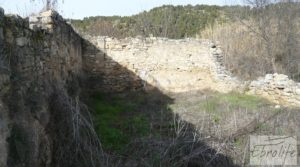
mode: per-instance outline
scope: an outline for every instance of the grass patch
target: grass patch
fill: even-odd
[[[93,117],[96,131],[100,138],[103,146],[106,150],[115,151],[121,153],[124,146],[130,142],[133,137],[141,137],[147,135],[149,132],[150,123],[149,122],[144,114],[138,112],[138,106],[144,101],[142,100],[128,99],[127,97],[119,96],[110,97],[110,96],[103,94],[97,94],[93,95],[90,101],[90,106],[94,111]]]
[[[261,105],[266,103],[266,100],[263,99],[255,96],[231,92],[232,93],[222,94],[218,93],[208,97],[204,101],[200,103],[200,108],[208,112],[215,112],[216,110],[225,106],[229,106],[228,107],[233,109],[236,108],[245,108],[254,110],[260,107]]]
[[[239,107],[253,109],[257,109],[262,103],[266,101],[256,96],[249,95],[236,93],[232,92],[234,93],[230,93],[219,96],[219,97],[221,101],[226,103],[233,107]]]

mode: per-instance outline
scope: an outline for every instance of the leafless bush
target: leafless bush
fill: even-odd
[[[131,164],[130,166],[193,166],[202,166],[213,167],[220,166],[224,167],[228,166],[233,167],[235,166],[231,160],[231,159],[225,156],[216,150],[207,145],[200,137],[198,133],[190,123],[188,123],[176,114],[174,114],[170,124],[172,128],[167,131],[172,132],[168,136],[160,137],[159,139],[151,137],[141,139],[134,141],[128,145],[126,150],[132,154],[132,157],[123,157],[126,158],[130,158],[134,157],[136,162]]]
[[[77,166],[81,167],[88,166],[93,167],[104,166],[108,166],[105,164],[106,160],[105,155],[101,149],[101,145],[93,126],[89,113],[87,109],[84,105],[80,103],[78,97],[72,98],[68,96],[62,91],[56,91],[56,92],[51,99],[51,120],[52,124],[47,128],[52,136],[53,142],[53,155],[52,161],[55,166]]]

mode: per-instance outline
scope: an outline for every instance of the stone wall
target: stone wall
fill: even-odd
[[[84,38],[91,42],[96,48],[95,50],[101,50],[101,52],[90,52],[85,55],[85,59],[90,60],[88,64],[89,70],[94,72],[95,76],[102,76],[101,80],[105,83],[101,85],[103,90],[120,90],[125,89],[127,83],[131,85],[140,86],[139,82],[143,82],[148,84],[142,84],[144,90],[148,90],[154,87],[158,88],[162,91],[168,93],[175,93],[207,89],[216,90],[222,92],[228,92],[235,88],[239,83],[237,79],[232,77],[230,73],[223,67],[220,60],[222,55],[220,47],[216,46],[208,40],[188,39],[175,40],[163,38],[133,38],[119,39],[95,36],[84,36]],[[121,71],[124,67],[140,78],[135,85],[125,80],[133,80]],[[115,68],[116,64],[121,65],[123,68]]]
[[[6,81],[8,80],[7,75],[8,77],[7,72],[7,67],[5,63],[4,59],[2,55],[4,55],[4,11],[1,7],[0,10],[0,53],[1,57],[0,62],[0,88],[2,87],[5,82]]]
[[[144,83],[141,78],[137,76],[134,72],[129,70],[124,66],[123,66],[117,61],[110,56],[105,50],[106,49],[96,47],[94,44],[87,40],[83,41],[83,68],[85,80],[85,85],[94,91],[111,92],[117,92],[133,90],[141,90],[143,86],[148,84]]]
[[[175,93],[208,89],[223,92],[238,91],[260,96],[268,99],[272,102],[279,104],[299,106],[299,84],[287,78],[287,76],[280,74],[268,74],[265,78],[261,78],[256,81],[242,81],[233,76],[225,67],[223,64],[224,57],[221,46],[208,40],[198,39],[186,39],[176,40],[161,38],[136,38],[116,39],[107,37],[91,36],[84,36],[84,38],[91,42],[97,51],[102,50],[100,54],[85,54],[85,58],[92,60],[88,62],[90,69],[87,71],[93,71],[96,76],[102,76],[101,80],[106,83],[100,85],[102,90],[123,90],[126,86],[135,85],[125,80],[137,81],[136,90],[140,86],[147,90],[147,86],[159,88],[162,91],[168,93]],[[137,78],[137,80],[129,79],[128,75],[119,71],[125,68],[132,72]],[[140,84],[140,82],[148,83],[146,85]],[[114,68],[115,65],[123,67]]]
[[[72,83],[77,83],[82,71],[82,39],[56,12],[48,11],[32,17],[28,19],[24,19],[16,15],[5,15],[1,8],[0,13],[0,116],[0,166],[30,166],[34,167],[55,165],[52,161],[54,156],[53,151],[55,144],[55,133],[50,126],[54,121],[59,122],[59,120],[52,120],[53,114],[51,103],[52,96],[58,92],[65,95],[67,99],[71,99],[75,101],[78,97],[79,88],[73,87]],[[73,118],[63,118],[61,119],[68,120]],[[68,126],[67,120],[65,126]]]
[[[1,66],[1,83],[10,79],[2,76],[8,74],[10,75],[13,70],[20,72],[24,80],[34,80],[35,77],[51,79],[51,81],[55,81],[64,84],[71,74],[77,74],[81,73],[82,67],[82,43],[81,38],[55,11],[48,11],[31,17],[27,20],[14,15],[4,17],[4,21],[1,21],[1,24],[5,24],[3,28],[0,27],[0,36],[1,54],[1,58],[0,62]]]
[[[262,77],[257,80],[251,82],[249,86],[249,90],[248,93],[251,94],[261,96],[266,98],[275,103],[290,106],[300,107],[300,83],[297,83],[292,80],[289,79],[287,75],[280,74],[274,73],[276,74],[268,74],[264,77]]]
[[[1,166],[5,167],[6,166],[8,151],[8,145],[6,141],[9,135],[8,120],[8,111],[7,107],[2,100],[2,98],[1,98],[3,93],[2,90],[9,77],[5,64],[3,60],[4,50],[4,30],[3,32],[4,26],[4,11],[1,7],[0,9],[0,156],[0,166],[3,167]]]

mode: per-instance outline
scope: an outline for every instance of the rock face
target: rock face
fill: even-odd
[[[260,78],[257,80],[251,82],[249,88],[250,89],[248,93],[251,94],[258,95],[266,98],[273,102],[280,104],[287,105],[291,105],[299,107],[300,105],[300,83],[297,83],[292,80],[289,79],[287,75],[280,74],[274,73],[276,74],[267,74],[264,78]]]
[[[132,73],[140,78],[145,82],[149,83],[150,88],[143,86],[143,89],[149,90],[153,87],[159,88],[162,92],[175,93],[208,89],[224,92],[228,92],[236,88],[239,83],[237,79],[231,77],[230,73],[222,66],[222,53],[220,47],[212,47],[213,44],[207,40],[188,39],[176,40],[161,38],[128,38],[119,40],[114,38],[85,36],[87,40],[94,44],[98,49],[104,51],[101,53],[90,52],[84,56],[89,65],[88,71],[94,71],[96,76],[102,76],[103,85],[101,84],[103,90],[122,90],[126,89],[126,83],[128,79],[133,80],[121,72],[122,68],[116,68],[115,63],[119,64],[124,68],[129,69]],[[136,90],[140,84],[130,84],[137,86]]]

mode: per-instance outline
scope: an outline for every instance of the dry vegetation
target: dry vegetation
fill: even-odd
[[[183,120],[192,124],[202,142],[206,143],[216,150],[220,154],[226,155],[232,158],[234,163],[240,166],[248,166],[249,162],[249,135],[299,135],[299,130],[297,129],[300,125],[298,119],[300,114],[298,109],[284,108],[276,109],[274,105],[264,99],[253,96],[241,94],[233,92],[225,94],[222,94],[214,92],[204,91],[206,92],[191,92],[175,95],[176,97],[175,103],[170,106],[173,112],[179,114]]]
[[[227,167],[231,167],[235,166],[231,159],[205,143],[199,132],[195,129],[194,125],[182,119],[178,114],[174,113],[171,107],[172,100],[157,92],[146,93],[142,92],[133,92],[135,93],[109,94],[94,94],[89,101],[89,106],[94,115],[95,127],[105,152],[109,153],[107,161],[109,166],[148,167],[154,167],[158,166],[165,167],[204,166],[213,167],[218,166]]]
[[[296,2],[272,4],[273,1],[263,1],[255,0],[250,2],[253,7],[250,11],[246,10],[243,12],[250,17],[246,18],[242,18],[238,15],[234,16],[236,20],[227,23],[221,24],[208,28],[200,34],[204,37],[219,41],[222,45],[225,53],[225,58],[224,62],[227,68],[231,70],[235,74],[244,79],[253,79],[259,76],[262,76],[268,73],[282,73],[286,74],[291,78],[295,80],[300,80],[300,28],[300,5]]]
[[[90,108],[93,112],[95,124],[95,128],[100,138],[104,151],[108,153],[107,160],[108,166],[153,167],[159,166],[166,167],[203,166],[214,167],[226,167],[243,166],[249,164],[249,152],[248,147],[250,134],[257,135],[299,135],[299,131],[294,127],[299,127],[299,123],[297,119],[300,114],[297,109],[290,109],[286,108],[276,109],[273,104],[263,99],[253,96],[236,93],[221,94],[214,92],[207,91],[203,92],[190,92],[172,95],[173,100],[168,99],[160,94],[139,92],[122,94],[98,94],[91,99]]]

